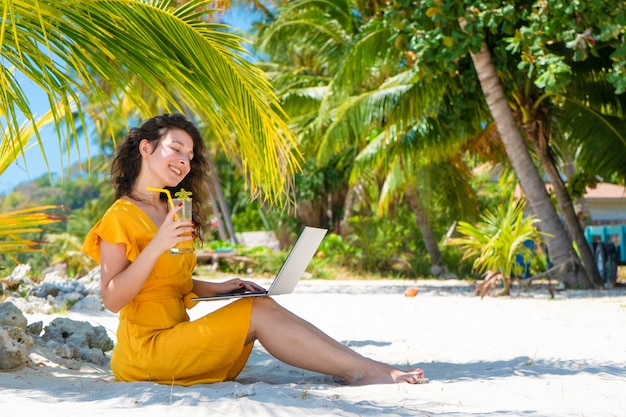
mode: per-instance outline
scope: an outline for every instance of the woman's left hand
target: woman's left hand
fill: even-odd
[[[249,281],[242,280],[237,278],[220,283],[219,285],[220,287],[218,292],[223,294],[232,293],[244,292],[253,291],[251,292],[265,291],[265,289],[259,285],[253,282]]]

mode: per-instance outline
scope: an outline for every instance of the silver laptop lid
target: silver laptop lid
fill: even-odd
[[[326,233],[327,229],[318,228],[306,226],[301,233],[278,273],[275,277],[268,291],[221,294],[210,296],[193,298],[192,301],[204,301],[221,300],[235,298],[242,298],[286,294],[291,293],[304,273]]]
[[[328,229],[305,226],[273,282],[268,291],[268,295],[273,295],[288,294],[292,292],[305,271],[316,252]]]

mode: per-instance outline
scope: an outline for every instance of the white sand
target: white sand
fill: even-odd
[[[325,376],[299,370],[278,362],[257,345],[238,381],[189,387],[114,382],[110,368],[84,364],[77,368],[50,357],[40,356],[41,366],[0,374],[0,408],[2,416],[259,416],[441,416],[626,416],[626,290],[563,292],[550,300],[547,290],[535,290],[505,298],[475,297],[470,286],[457,281],[301,281],[294,294],[276,297],[280,303],[366,356],[401,366],[421,366],[431,382],[423,385],[378,385],[362,387],[340,386]],[[108,313],[90,315],[71,313],[71,318],[103,325],[113,339],[118,317]],[[196,317],[222,305],[223,301],[203,303],[190,312]],[[403,297],[404,289],[415,285],[421,290],[416,298]],[[28,319],[50,321],[55,317],[39,316]]]

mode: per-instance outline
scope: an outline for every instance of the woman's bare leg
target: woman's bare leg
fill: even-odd
[[[270,354],[287,364],[312,371],[343,378],[351,385],[360,385],[380,383],[395,383],[400,382],[417,383],[421,381],[424,375],[422,369],[415,369],[408,371],[404,371],[389,365],[364,357],[330,337],[311,324],[293,314],[279,305],[270,298],[256,298],[253,304],[250,329],[246,343],[258,340]]]

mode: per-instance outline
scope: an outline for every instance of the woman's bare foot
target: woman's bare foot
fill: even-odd
[[[395,383],[400,383],[404,382],[412,384],[418,384],[427,381],[424,377],[424,371],[420,368],[416,368],[408,371],[395,370],[392,374],[392,377]]]
[[[424,372],[421,368],[417,368],[406,371],[401,370],[388,365],[379,364],[381,366],[375,366],[363,373],[355,373],[351,379],[347,381],[349,385],[389,384],[396,383],[402,383],[419,384],[427,381],[424,377]]]

